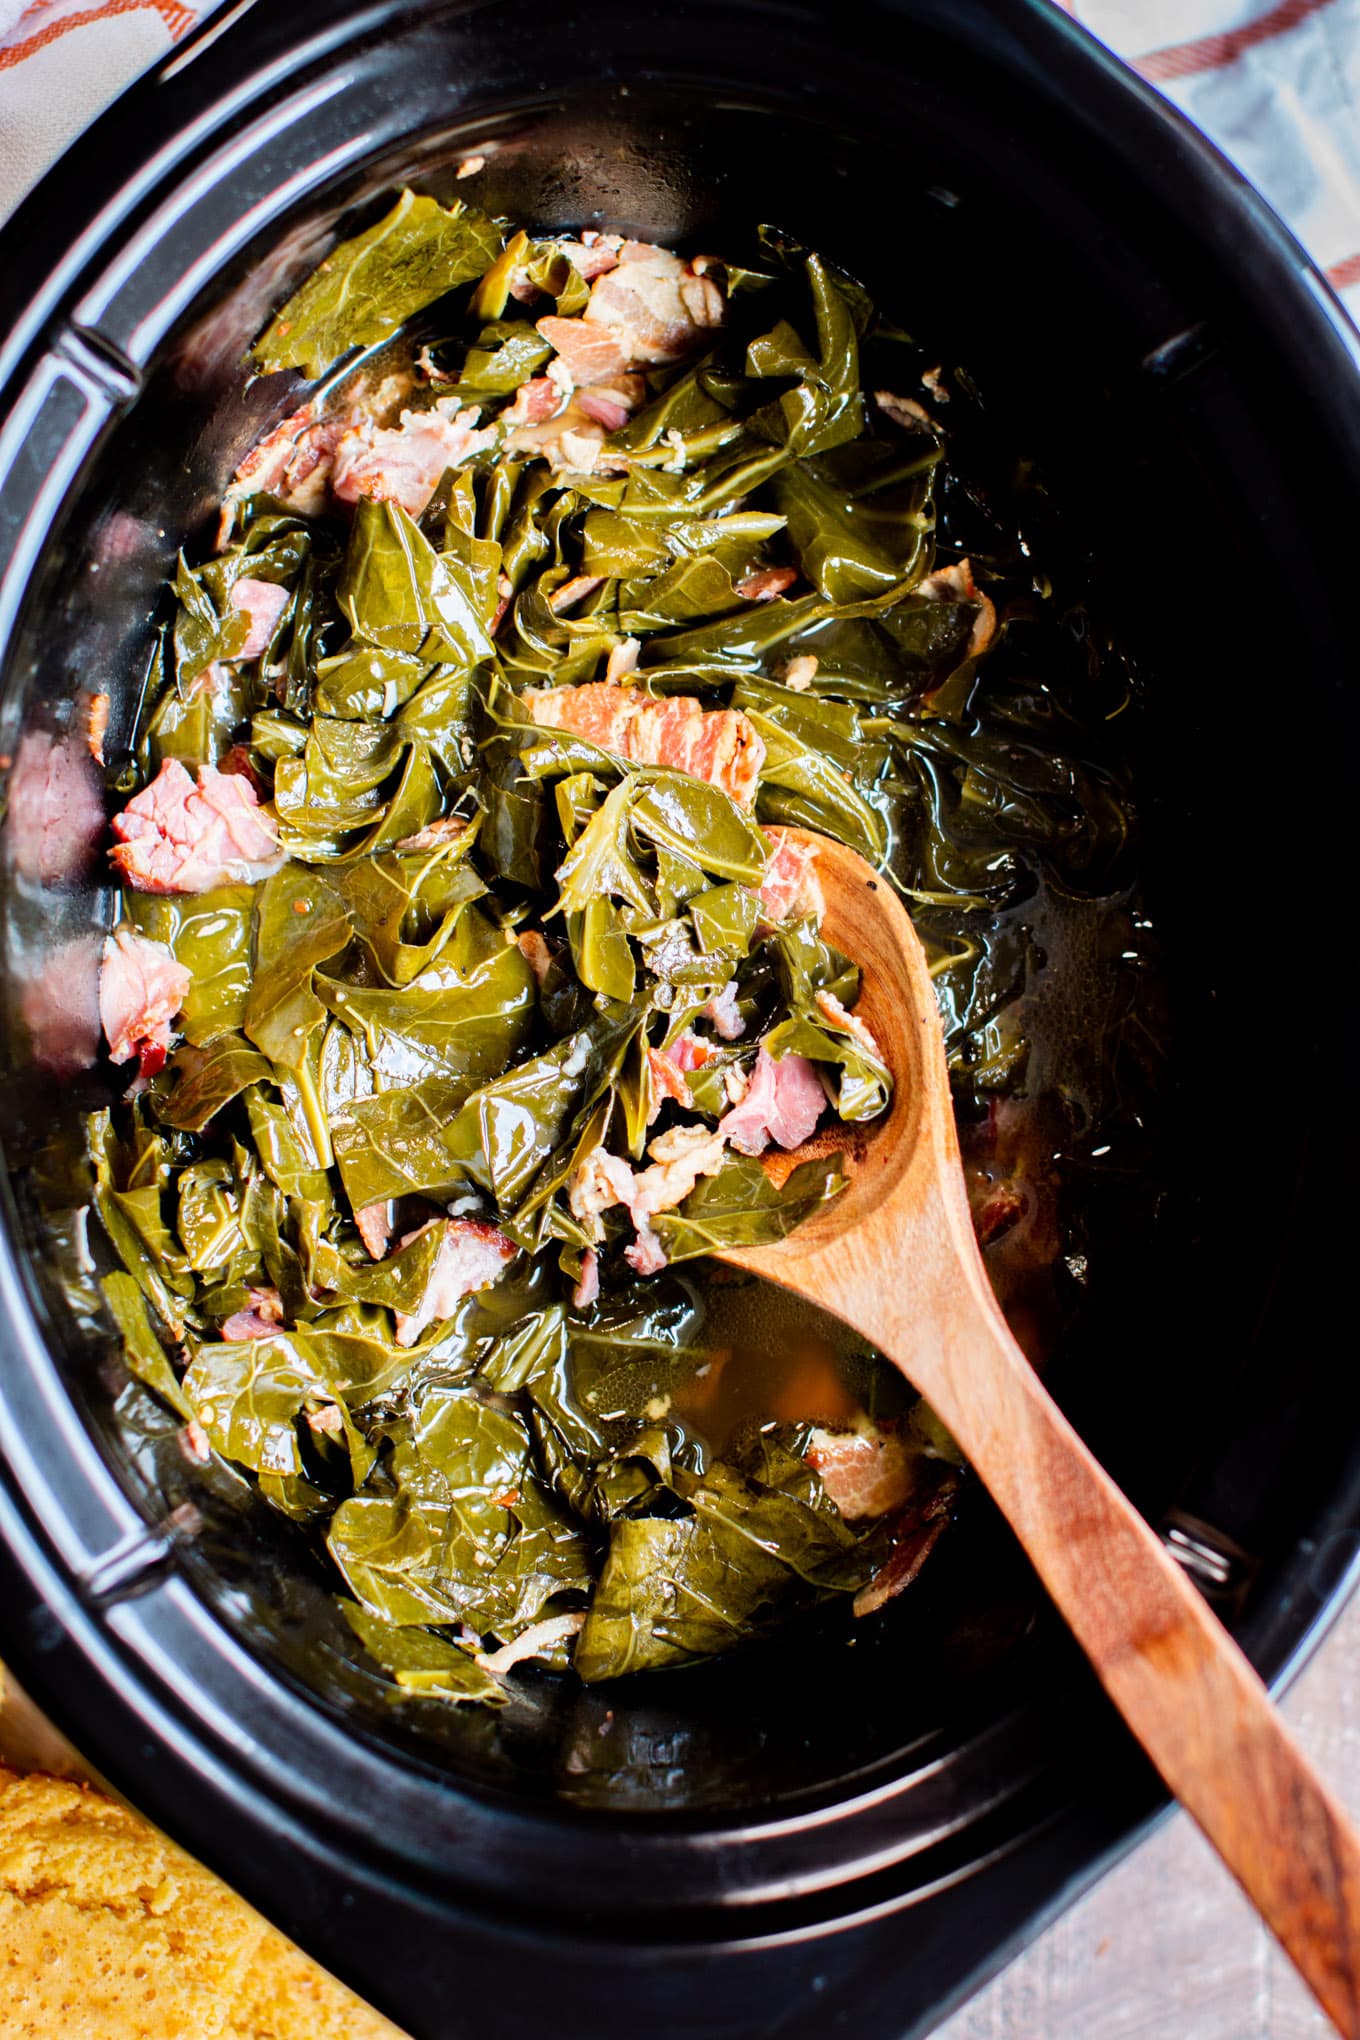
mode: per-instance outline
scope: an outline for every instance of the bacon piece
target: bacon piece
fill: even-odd
[[[911,1585],[949,1522],[956,1484],[948,1478],[924,1500],[915,1497],[904,1504],[898,1520],[892,1526],[894,1542],[891,1554],[870,1581],[857,1593],[851,1607],[856,1618],[872,1614]]]
[[[634,1242],[624,1250],[624,1257],[639,1275],[652,1274],[667,1263],[664,1249],[651,1224],[652,1218],[681,1204],[702,1177],[717,1174],[725,1162],[725,1138],[720,1128],[711,1130],[702,1126],[676,1127],[650,1144],[651,1166],[636,1175],[628,1208],[638,1234]]]
[[[450,1317],[465,1296],[497,1283],[518,1252],[517,1246],[495,1227],[481,1220],[447,1219],[430,1221],[445,1228],[432,1273],[416,1313],[395,1312],[396,1344],[412,1347],[429,1324]],[[401,1240],[404,1247],[428,1228],[421,1228]]]
[[[89,696],[86,724],[86,741],[91,756],[100,767],[105,764],[104,744],[110,716],[110,696],[102,692]]]
[[[335,449],[333,492],[342,501],[352,503],[364,498],[394,501],[416,518],[428,505],[443,474],[496,443],[497,429],[492,426],[476,430],[480,412],[476,407],[462,408],[456,396],[439,399],[430,410],[404,410],[396,427],[380,428],[364,415],[347,426]]]
[[[109,855],[123,879],[136,889],[154,893],[199,893],[226,883],[254,883],[278,870],[286,861],[248,779],[201,765],[196,785],[178,759],[165,760],[156,779],[133,798],[111,824],[117,843]]]
[[[669,1098],[685,1109],[692,1109],[693,1101],[685,1075],[669,1054],[647,1047],[646,1058],[651,1079],[653,1102],[648,1124],[657,1116],[663,1103]]]
[[[761,1045],[748,1091],[742,1101],[721,1119],[718,1130],[738,1150],[749,1155],[760,1155],[772,1140],[787,1151],[798,1148],[811,1136],[826,1105],[826,1096],[814,1065],[806,1058],[792,1052],[777,1060]]]
[[[566,407],[567,394],[548,376],[535,376],[520,385],[510,406],[501,413],[499,423],[504,427],[528,426],[541,424],[555,417]]]
[[[618,266],[619,252],[624,244],[623,237],[616,234],[602,234],[595,230],[585,230],[579,242],[565,240],[557,243],[558,250],[567,256],[583,279],[588,282]]]
[[[841,1001],[830,991],[820,990],[816,995],[816,1003],[820,1012],[833,1026],[850,1033],[865,1051],[879,1061],[883,1061],[882,1051],[867,1023],[856,1014],[846,1009]]]
[[[666,1254],[659,1235],[649,1226],[645,1226],[638,1233],[633,1243],[624,1249],[624,1257],[637,1274],[644,1277],[657,1273],[667,1265]]]
[[[584,574],[573,577],[559,587],[548,598],[548,605],[554,614],[563,614],[585,599],[603,584],[604,577]]]
[[[554,960],[553,949],[541,932],[534,930],[525,930],[516,937],[516,942],[521,954],[529,965],[539,986],[543,985]]]
[[[372,1259],[381,1260],[386,1256],[392,1233],[392,1212],[390,1200],[382,1200],[354,1209],[354,1220],[364,1246]]]
[[[253,789],[258,799],[265,798],[268,790],[267,783],[260,775],[249,747],[239,743],[231,746],[223,757],[218,768],[223,775],[239,775],[246,779]]]
[[[695,697],[680,696],[656,701],[634,690],[599,681],[579,686],[550,690],[526,696],[535,724],[571,731],[633,762],[679,770],[718,786],[742,806],[751,805],[765,756],[764,742],[743,712],[729,709],[705,710]]]
[[[585,1155],[573,1173],[568,1190],[569,1207],[576,1218],[599,1234],[596,1222],[603,1211],[620,1203],[629,1204],[634,1188],[634,1173],[626,1161],[597,1146]]]
[[[582,318],[549,315],[536,321],[536,329],[566,363],[576,387],[610,383],[629,372],[630,356],[620,339],[607,328],[589,324]]]
[[[783,685],[795,692],[806,692],[819,669],[819,660],[816,654],[801,654],[791,659],[783,669],[780,675]]]
[[[618,430],[629,420],[634,407],[621,399],[617,391],[587,388],[580,391],[578,400],[581,409],[586,416],[597,422],[609,433]]]
[[[558,1644],[578,1634],[586,1621],[585,1611],[573,1611],[564,1614],[547,1617],[531,1625],[510,1643],[491,1653],[478,1653],[477,1660],[482,1668],[501,1678],[524,1660],[545,1654]]]
[[[916,399],[883,390],[874,393],[874,402],[891,422],[910,432],[919,431],[922,427],[938,436],[941,429],[930,414]]]
[[[987,649],[995,636],[997,621],[995,606],[975,583],[969,558],[932,571],[912,592],[925,600],[976,604],[979,612],[973,622],[968,645],[968,656],[976,657]]]
[[[787,829],[772,826],[763,831],[771,847],[771,856],[759,893],[761,904],[772,923],[782,922],[792,914],[814,914],[820,921],[825,904],[816,872],[817,851],[814,845],[796,841]]]
[[[698,275],[691,266],[669,251],[649,243],[628,241],[619,250],[617,266],[596,280],[581,323],[606,328],[614,335],[627,363],[642,367],[675,363],[698,351],[711,331],[722,325],[725,311],[723,296],[711,277]],[[601,376],[577,377],[578,382],[603,380]]]
[[[622,684],[629,675],[636,670],[640,655],[641,641],[632,637],[625,637],[611,648],[606,666],[605,683],[612,685]]]
[[[914,1483],[913,1459],[895,1432],[875,1426],[866,1416],[853,1430],[812,1429],[806,1454],[807,1461],[819,1472],[828,1495],[847,1522],[886,1515],[901,1507],[910,1496]]]
[[[651,1166],[636,1173],[627,1162],[598,1146],[581,1160],[569,1186],[570,1209],[584,1223],[595,1227],[602,1211],[623,1203],[637,1229],[637,1237],[624,1256],[639,1274],[651,1274],[665,1264],[664,1248],[650,1225],[653,1217],[680,1204],[702,1177],[718,1173],[725,1159],[725,1139],[721,1129],[696,1125],[676,1127],[650,1144]]]
[[[221,1324],[219,1337],[229,1342],[272,1337],[284,1321],[285,1311],[278,1290],[269,1286],[259,1286],[248,1290],[249,1307],[233,1314]]]
[[[269,494],[304,516],[319,516],[324,509],[335,451],[347,423],[342,415],[319,415],[310,402],[285,418],[248,453],[237,469],[226,498],[229,504],[257,494]]]
[[[736,594],[744,600],[760,602],[768,601],[784,594],[798,579],[798,571],[792,567],[767,567],[755,571],[734,585]]]
[[[508,412],[502,421],[512,424],[503,441],[507,450],[545,457],[556,472],[620,472],[627,463],[623,456],[613,455],[605,445],[606,429],[615,429],[634,409],[644,389],[640,378],[614,377],[606,393],[574,389],[572,375],[559,359],[550,364],[545,380],[556,389],[567,392],[565,404],[541,423],[518,424]]]
[[[138,1056],[142,1074],[150,1075],[163,1066],[170,1044],[170,1023],[179,1012],[193,980],[190,971],[178,962],[167,945],[148,939],[123,924],[105,941],[99,977],[99,1011],[112,1062],[122,1064]]]
[[[439,849],[449,843],[458,841],[466,834],[470,824],[465,817],[450,815],[431,822],[410,836],[400,839],[396,846],[398,851],[422,851]]]
[[[583,1253],[581,1277],[573,1292],[572,1299],[573,1307],[578,1310],[586,1309],[598,1299],[600,1289],[598,1256],[594,1248],[586,1248]]]
[[[245,642],[237,656],[243,659],[256,659],[267,650],[278,622],[289,601],[288,591],[283,587],[248,576],[242,576],[233,584],[229,598],[232,606],[249,617],[249,631]]]
[[[719,994],[707,1001],[702,1013],[713,1025],[720,1038],[727,1041],[738,1039],[745,1033],[746,1023],[739,1006],[736,980],[727,983]]]
[[[701,1069],[711,1060],[714,1052],[710,1045],[687,1029],[667,1053],[675,1068],[682,1072]]]

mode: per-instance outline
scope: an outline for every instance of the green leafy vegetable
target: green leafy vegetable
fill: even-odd
[[[390,337],[406,320],[457,286],[481,275],[501,252],[501,237],[493,222],[472,208],[458,204],[446,209],[433,199],[406,191],[388,214],[368,231],[340,244],[286,304],[267,329],[255,350],[257,365],[265,371],[296,367],[315,378],[355,346],[372,346]]]

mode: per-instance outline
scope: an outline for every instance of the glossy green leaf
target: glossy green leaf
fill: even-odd
[[[460,284],[480,276],[499,255],[503,240],[495,224],[473,208],[457,204],[447,209],[432,198],[407,191],[378,223],[363,233],[339,244],[277,314],[254,349],[257,366],[266,372],[295,366],[314,379],[355,346],[370,347],[389,338],[406,320]]]

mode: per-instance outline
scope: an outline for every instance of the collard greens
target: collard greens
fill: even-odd
[[[707,1337],[709,1256],[784,1236],[843,1186],[836,1155],[795,1166],[781,1185],[721,1130],[751,1084],[801,1067],[833,1117],[858,1123],[884,1112],[892,1081],[870,1042],[846,1023],[859,973],[823,943],[812,898],[763,896],[787,824],[849,843],[905,888],[932,953],[959,1094],[975,1113],[1024,1078],[1042,919],[1128,899],[1126,793],[1090,632],[1070,679],[1026,651],[1049,591],[986,475],[962,471],[981,413],[966,377],[945,388],[927,356],[832,265],[769,233],[749,264],[661,268],[663,345],[624,328],[628,369],[582,397],[549,335],[617,336],[605,286],[639,257],[632,244],[539,241],[466,205],[408,193],[306,279],[257,342],[255,368],[323,376],[352,353],[397,344],[288,425],[295,436],[258,496],[234,489],[230,544],[199,565],[181,558],[133,770],[149,783],[168,759],[245,775],[286,861],[269,875],[192,894],[124,893],[123,917],[190,973],[167,1064],[88,1124],[87,1195],[103,1227],[103,1304],[137,1378],[325,1550],[356,1642],[403,1696],[496,1704],[507,1696],[498,1650],[599,1680],[705,1658],[871,1580],[893,1546],[891,1523],[842,1518],[810,1456],[806,1424],[705,1419],[702,1383],[725,1363]],[[748,788],[666,741],[572,714],[583,686],[636,714],[634,731],[739,729],[759,763]],[[1102,1019],[1100,1074],[1129,1069],[1133,1006],[1116,987]],[[360,483],[320,495],[287,461],[334,459],[359,447]],[[708,1143],[677,1189],[665,1172]]]

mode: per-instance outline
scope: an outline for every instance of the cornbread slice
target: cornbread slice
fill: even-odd
[[[264,1924],[219,1882],[136,1816],[85,1785],[0,1770],[0,1987],[4,2040],[218,2040],[224,2031],[241,1982],[265,1932]]]
[[[268,1928],[257,1948],[224,2031],[224,2040],[404,2040],[397,2028],[358,1999],[272,1928]]]

